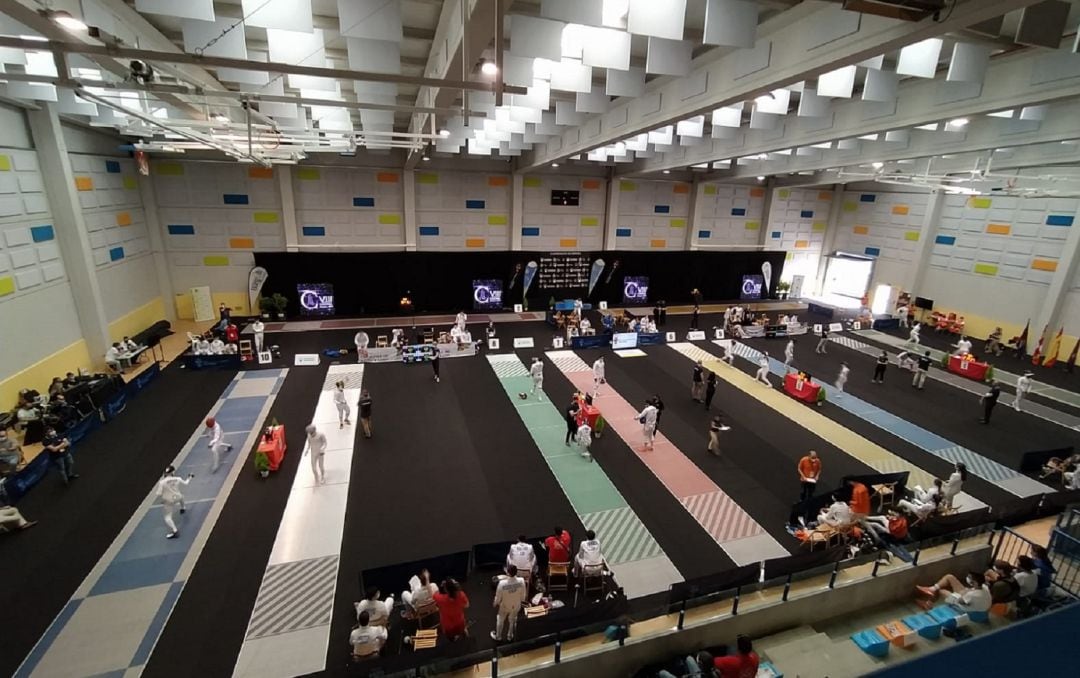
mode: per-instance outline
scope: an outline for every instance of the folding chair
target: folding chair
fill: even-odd
[[[570,566],[569,562],[558,563],[556,562],[549,562],[548,566],[547,581],[547,588],[548,592],[557,591],[569,591],[570,576],[569,572]]]
[[[604,565],[587,565],[582,567],[581,578],[582,591],[587,598],[591,592],[598,592],[601,599],[606,594],[606,581],[604,575],[605,568]]]

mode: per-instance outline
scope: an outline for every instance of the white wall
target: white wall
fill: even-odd
[[[806,280],[814,280],[817,275],[833,194],[831,190],[774,188],[764,242],[766,250],[783,250],[788,253],[782,276],[783,281],[790,281],[794,275],[803,275]]]
[[[470,250],[506,250],[510,248],[511,201],[511,174],[465,172],[459,171],[426,171],[415,173],[416,213],[418,229],[417,250],[465,251]]]
[[[618,221],[614,241],[609,243],[609,249],[636,250],[686,250],[687,230],[690,226],[689,212],[691,184],[683,182],[639,180],[621,180],[612,188],[619,191],[618,202]]]
[[[752,247],[758,245],[761,231],[765,227],[764,213],[765,188],[760,187],[724,184],[703,184],[699,190],[697,212],[699,216],[697,223],[691,225],[694,231],[692,241],[693,246],[718,247]]]
[[[337,245],[358,249],[374,246],[380,251],[396,251],[388,245],[405,245],[402,173],[396,170],[381,170],[341,168],[291,167],[296,207],[296,218],[300,244],[314,246]],[[290,171],[288,167],[279,167],[275,172]]]
[[[582,177],[555,175],[534,175],[524,177],[523,200],[524,204],[521,242],[524,250],[556,251],[561,250],[597,250],[602,248],[605,217],[607,180],[599,177]],[[579,206],[551,206],[551,194],[553,190],[579,190]]]

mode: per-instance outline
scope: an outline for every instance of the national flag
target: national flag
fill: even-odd
[[[1047,352],[1047,357],[1043,364],[1044,367],[1052,367],[1056,364],[1060,351],[1063,335],[1063,328],[1061,328],[1051,342]]]
[[[1078,339],[1067,361],[1066,370],[1071,373],[1075,365],[1078,355],[1078,351],[1080,351],[1080,339]]]
[[[1019,336],[1016,341],[1016,345],[1018,348],[1018,353],[1017,357],[1020,357],[1019,353],[1026,348],[1028,337],[1029,332],[1030,318],[1026,323],[1023,332]]]
[[[1042,352],[1045,335],[1048,329],[1048,326],[1044,328],[1044,332],[1040,335],[1038,343],[1035,350],[1032,354],[1032,365],[1040,365],[1042,360]]]

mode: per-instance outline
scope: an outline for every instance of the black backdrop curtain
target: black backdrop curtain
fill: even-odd
[[[278,292],[290,299],[288,315],[298,315],[297,284],[327,283],[333,285],[337,316],[397,313],[401,297],[409,295],[416,312],[453,312],[473,309],[472,280],[502,279],[504,288],[503,305],[508,308],[522,301],[523,272],[527,263],[548,255],[541,252],[498,251],[494,252],[448,252],[315,253],[255,252],[255,262],[269,273],[262,295]],[[699,288],[706,300],[739,300],[743,275],[762,274],[762,263],[769,262],[772,268],[770,291],[779,283],[786,252],[700,252],[605,251],[588,253],[590,263],[600,257],[607,263],[592,294],[586,297],[586,288],[562,289],[540,289],[538,276],[532,283],[528,293],[529,310],[545,310],[549,299],[581,298],[594,305],[603,300],[612,305],[622,304],[623,276],[649,277],[648,304],[664,298],[669,305],[690,302],[692,289]]]

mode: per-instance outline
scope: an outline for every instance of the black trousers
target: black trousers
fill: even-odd
[[[886,370],[886,365],[876,365],[874,372],[873,380],[879,380],[883,381]]]
[[[800,502],[805,501],[813,497],[816,486],[817,483],[801,481],[801,485]]]
[[[576,435],[577,427],[576,421],[571,420],[567,418],[567,430],[565,440],[566,444],[570,443],[572,438]]]
[[[993,409],[997,402],[985,401],[983,405],[983,412],[982,423],[989,423],[991,415]]]
[[[705,399],[704,403],[706,408],[710,407],[715,394],[715,389],[710,389],[706,389]]]

